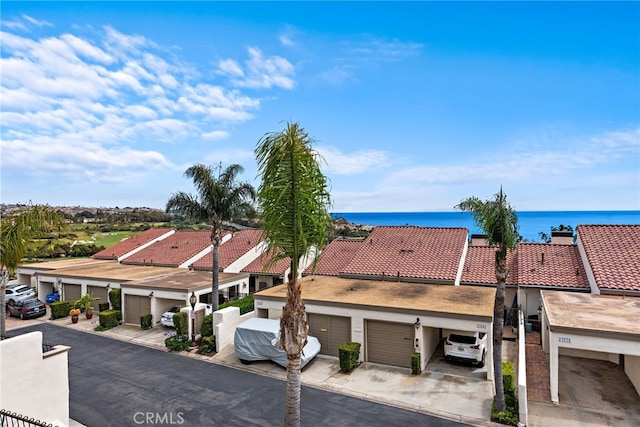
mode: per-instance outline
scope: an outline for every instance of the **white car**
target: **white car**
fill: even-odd
[[[465,331],[456,331],[449,334],[444,343],[444,347],[445,361],[454,360],[471,362],[479,367],[483,367],[485,363],[486,351],[486,345],[487,335],[481,332]]]
[[[5,302],[7,306],[12,305],[17,302],[35,298],[36,296],[34,289],[25,285],[11,285],[6,287],[5,292]]]
[[[175,327],[173,320],[173,315],[181,311],[184,306],[174,306],[167,311],[162,314],[160,322],[163,325],[167,327]],[[208,315],[212,313],[212,306],[208,304],[198,303],[195,307],[197,311],[203,306],[205,306],[205,315]]]
[[[234,338],[234,348],[237,356],[243,364],[248,364],[254,361],[270,360],[286,368],[287,364],[287,357],[286,353],[279,344],[280,320],[260,318],[251,318],[237,326]],[[301,369],[310,361],[320,352],[321,346],[319,341],[316,337],[308,336],[306,344],[303,349],[303,353],[301,357]]]

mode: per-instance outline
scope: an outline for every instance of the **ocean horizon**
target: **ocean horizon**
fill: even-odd
[[[519,227],[519,233],[525,241],[534,242],[542,242],[539,233],[543,232],[550,236],[552,227],[561,225],[570,226],[575,230],[578,225],[595,224],[640,224],[640,210],[627,210],[623,211],[517,211]],[[340,217],[354,224],[376,226],[407,226],[468,228],[471,234],[481,233],[481,229],[477,228],[470,213],[457,211],[442,211],[438,212],[331,212],[332,217]]]

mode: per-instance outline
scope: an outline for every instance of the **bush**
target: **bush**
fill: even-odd
[[[339,348],[339,354],[340,370],[345,373],[350,371],[355,368],[358,364],[359,360],[359,356],[361,344],[356,342],[344,342]]]
[[[99,322],[100,326],[108,329],[113,327],[118,326],[122,318],[120,310],[107,310],[99,313]]]
[[[188,335],[188,316],[186,312],[178,312],[173,315],[173,321],[176,332],[176,335],[180,336],[184,336]]]
[[[152,316],[151,314],[147,314],[140,317],[140,322],[141,328],[145,330],[148,329],[152,328]]]
[[[99,313],[100,312],[104,311],[109,310],[109,302],[103,302],[98,304],[99,309]]]
[[[113,308],[113,310],[121,310],[121,290],[120,288],[116,288],[109,291],[109,299]]]
[[[110,329],[112,328],[107,328],[100,325],[99,325],[94,328],[94,331],[98,332],[102,332]]]
[[[411,354],[411,358],[412,374],[415,375],[420,375],[421,371],[421,356],[419,352],[415,352]]]
[[[204,337],[209,337],[213,336],[213,326],[212,324],[213,320],[213,316],[214,315],[210,314],[206,316],[205,316],[203,320],[203,323],[201,329],[201,336]]]
[[[241,315],[254,311],[254,300],[253,295],[250,295],[240,299],[227,302],[219,305],[218,309],[222,309],[228,307],[239,307]]]
[[[190,341],[187,335],[179,335],[175,334],[177,335],[172,335],[165,339],[165,344],[168,349],[172,351],[180,351],[187,350],[190,345]],[[175,322],[175,314],[174,316],[174,324]]]
[[[203,354],[207,354],[213,352],[215,352],[216,348],[216,344],[215,337],[213,336],[208,336],[204,337],[203,335],[201,342],[200,353]]]
[[[55,319],[67,317],[69,313],[71,306],[71,301],[58,301],[50,304],[51,312],[51,319]]]
[[[519,417],[518,399],[515,395],[515,376],[513,367],[511,362],[503,362],[502,366],[503,374],[503,386],[505,398],[505,411],[501,412],[497,411],[495,397],[492,406],[491,421],[497,422],[503,424],[517,426]]]

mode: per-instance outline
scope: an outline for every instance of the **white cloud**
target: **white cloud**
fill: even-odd
[[[335,66],[325,71],[320,74],[320,78],[333,86],[341,86],[346,83],[356,81],[353,70],[353,67],[348,65],[338,65],[340,66]]]
[[[30,23],[34,25],[39,27],[48,26],[52,26],[52,24],[46,21],[44,21],[38,20],[30,16],[23,14],[22,17],[24,19]]]
[[[327,171],[339,175],[345,175],[356,174],[385,165],[389,161],[386,153],[378,150],[362,150],[347,154],[343,153],[338,149],[331,147],[318,147],[317,150],[324,159],[326,163],[325,167]]]
[[[213,130],[215,131],[205,132],[202,134],[202,138],[208,140],[218,140],[227,138],[229,136],[229,132],[221,130]]]
[[[396,60],[420,54],[424,48],[423,44],[407,41],[402,41],[398,39],[385,39],[377,37],[369,36],[365,40],[359,41],[352,41],[345,43],[344,52],[352,59],[368,61],[385,61]]]
[[[267,89],[275,86],[285,89],[293,89],[295,85],[293,78],[295,71],[293,66],[289,61],[282,57],[278,56],[265,57],[258,48],[253,47],[248,49],[249,58],[244,64],[246,70],[242,70],[238,63],[232,60],[228,59],[223,60],[218,63],[218,73],[229,77],[234,85],[242,88]]]
[[[204,163],[215,165],[221,162],[226,165],[235,164],[242,164],[255,158],[254,152],[250,150],[246,150],[231,148],[226,148],[228,149],[215,150],[206,154],[204,158]]]

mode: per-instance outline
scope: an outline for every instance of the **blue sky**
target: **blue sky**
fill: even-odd
[[[324,171],[330,179],[334,211],[447,211],[466,196],[490,197],[502,186],[516,210],[640,210],[640,2],[581,2],[557,3],[536,2],[280,3],[165,2],[1,2],[1,202],[64,205],[164,207],[172,192],[195,190],[183,173],[192,163],[220,164],[240,163],[246,169],[242,178],[259,186],[253,150],[263,134],[285,128],[285,121],[299,122],[313,138],[325,160]]]

